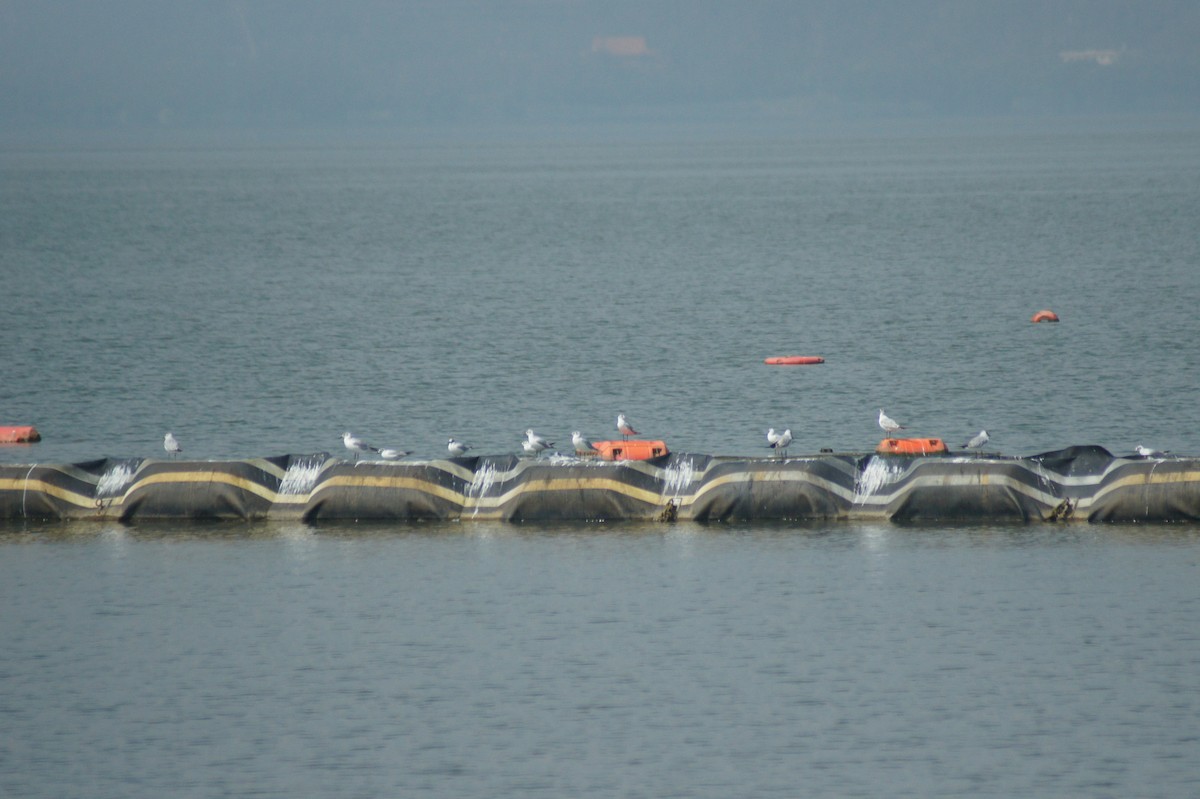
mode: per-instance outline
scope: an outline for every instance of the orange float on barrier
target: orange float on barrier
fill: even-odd
[[[1035,323],[1044,322],[1059,322],[1059,316],[1051,310],[1045,309],[1037,312],[1032,316],[1031,321]]]
[[[774,357],[768,357],[763,362],[768,365],[811,365],[824,363],[824,358],[816,356],[778,356]]]
[[[899,439],[887,438],[880,442],[876,450],[878,454],[922,455],[947,453],[948,449],[943,440],[938,438],[905,438]]]
[[[0,425],[0,443],[33,443],[41,440],[41,436],[33,425]]]
[[[635,440],[619,441],[597,441],[592,444],[602,459],[611,461],[632,460],[645,460],[669,454],[667,446],[663,440]]]

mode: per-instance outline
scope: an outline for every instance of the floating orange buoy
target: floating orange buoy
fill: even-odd
[[[7,425],[9,426],[0,426],[0,443],[30,443],[40,441],[41,437],[35,427],[31,425],[19,426]]]
[[[594,441],[593,446],[603,459],[612,461],[631,460],[645,460],[669,454],[667,446],[663,440],[635,440],[621,441]]]
[[[1051,310],[1045,309],[1037,312],[1032,316],[1031,321],[1035,323],[1044,322],[1059,322],[1059,316]]]
[[[920,455],[944,453],[948,452],[948,448],[942,439],[934,438],[907,438],[899,439],[887,438],[879,443],[876,452],[880,454],[897,454]]]
[[[769,357],[764,360],[764,363],[770,365],[811,365],[824,363],[824,358],[816,356],[777,356],[775,357]]]

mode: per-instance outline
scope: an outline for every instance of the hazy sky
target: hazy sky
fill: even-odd
[[[747,125],[830,120],[1159,115],[1200,115],[1200,3],[1195,0],[682,0],[396,0],[207,0],[0,0],[0,130],[147,129],[411,128],[562,124],[739,122]]]

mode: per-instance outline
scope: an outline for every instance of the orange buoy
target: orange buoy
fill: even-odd
[[[628,460],[645,460],[669,454],[667,446],[663,440],[619,440],[615,441],[593,441],[593,446],[603,460],[615,461]]]
[[[0,425],[0,443],[33,443],[41,440],[41,436],[33,425]]]
[[[770,365],[811,365],[824,363],[824,358],[816,356],[777,356],[775,357],[769,357],[764,360],[764,363]]]
[[[876,452],[880,454],[892,454],[921,455],[945,453],[949,450],[943,440],[938,438],[904,438],[900,439],[886,438],[878,445]]]
[[[1045,309],[1037,312],[1032,316],[1031,321],[1035,323],[1044,322],[1059,322],[1059,316],[1051,310]]]

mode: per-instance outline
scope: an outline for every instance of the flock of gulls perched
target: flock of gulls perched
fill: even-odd
[[[357,459],[360,453],[376,451],[383,460],[398,460],[412,453],[401,449],[376,447],[349,432],[344,432],[342,436],[344,446]],[[525,431],[525,438],[520,442],[524,454],[536,457],[555,446],[555,442],[551,441],[530,428]],[[577,455],[595,454],[597,450],[594,444],[579,431],[572,431],[572,445]],[[452,457],[464,456],[472,447],[452,437],[447,441],[447,452]],[[624,414],[618,414],[616,427],[625,439],[638,433],[628,421]],[[171,441],[177,447],[174,437],[168,432]],[[168,452],[178,452],[178,449],[172,450],[168,447]]]
[[[398,460],[411,455],[410,451],[394,448],[373,446],[349,431],[342,434],[343,446],[353,455],[356,462],[360,453],[375,452],[384,460]],[[522,450],[527,455],[535,457],[554,447],[554,443],[530,428],[525,431],[525,439],[521,441]],[[784,457],[793,438],[790,428],[778,433],[774,427],[766,432],[767,447]],[[572,445],[576,455],[588,455],[597,453],[594,444],[579,431],[572,431]],[[890,439],[897,431],[907,429],[887,415],[881,407],[878,418],[878,425]],[[960,445],[960,449],[981,450],[990,440],[988,431],[982,430],[968,441]],[[638,434],[623,412],[617,415],[616,428],[625,440]],[[170,457],[175,457],[183,451],[177,438],[170,431],[164,435],[163,447]],[[452,457],[463,457],[472,447],[452,437],[447,441],[447,452]],[[1142,457],[1162,457],[1170,452],[1155,450],[1138,444],[1135,450]]]

